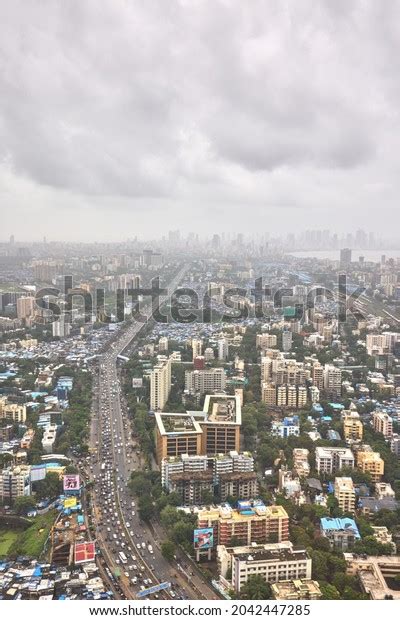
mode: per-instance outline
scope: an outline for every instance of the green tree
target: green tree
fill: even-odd
[[[155,513],[155,507],[152,500],[147,494],[139,498],[138,507],[139,516],[143,521],[148,522],[154,517]]]
[[[19,515],[25,515],[31,510],[35,507],[35,499],[31,496],[24,496],[16,498],[13,506],[15,511]]]
[[[62,491],[62,483],[57,473],[50,472],[46,474],[45,479],[40,481],[36,483],[36,489],[35,491],[37,499],[41,500],[49,498],[50,499],[55,499]]]
[[[172,562],[174,558],[175,552],[175,544],[174,542],[170,540],[165,540],[161,545],[161,551],[164,558],[170,562]]]
[[[240,593],[240,599],[247,600],[267,600],[271,599],[272,595],[271,591],[271,587],[269,583],[265,582],[264,578],[260,575],[251,575],[248,579],[246,583],[242,587]]]
[[[178,512],[175,507],[168,505],[161,511],[160,517],[163,527],[167,530],[171,528],[178,520]]]
[[[322,594],[322,598],[326,600],[337,600],[341,599],[341,597],[340,593],[334,585],[326,583],[320,583],[320,587]]]

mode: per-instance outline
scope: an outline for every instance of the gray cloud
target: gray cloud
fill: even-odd
[[[118,1],[18,2],[0,6],[0,162],[0,202],[8,209],[6,235],[20,228],[24,235],[39,236],[32,213],[57,214],[70,222],[78,211],[83,219],[79,234],[95,238],[118,233],[117,223],[106,224],[116,212],[144,233],[165,227],[208,230],[210,223],[200,216],[202,210],[215,208],[215,227],[226,226],[226,212],[235,214],[228,225],[233,227],[245,207],[248,216],[245,226],[256,231],[273,221],[277,228],[286,228],[288,208],[295,228],[311,213],[316,225],[328,226],[343,212],[342,228],[363,215],[364,224],[377,225],[372,209],[379,203],[379,227],[386,208],[391,215],[398,200],[399,82],[397,66],[400,49],[400,5],[395,2],[350,1],[293,3],[271,0],[251,2],[198,0],[131,2]],[[67,223],[62,232],[47,221],[47,234],[71,235],[74,226]],[[93,225],[93,214],[102,212],[101,221]],[[120,235],[127,234],[119,221]]]

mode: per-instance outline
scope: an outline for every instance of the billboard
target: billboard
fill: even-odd
[[[202,529],[198,529],[194,530],[194,545],[195,549],[202,550],[206,550],[212,548],[214,544],[213,537],[213,528],[204,528]]]
[[[95,558],[95,542],[86,542],[84,543],[76,543],[74,550],[74,563],[77,564],[87,562],[93,562]]]
[[[31,483],[36,482],[42,480],[44,480],[46,476],[46,465],[39,465],[37,466],[32,466],[31,469]]]
[[[66,498],[63,503],[64,507],[64,509],[72,508],[76,506],[77,505],[77,501],[76,497],[68,497],[70,498]]]
[[[161,583],[146,589],[138,591],[137,594],[138,597],[141,598],[145,597],[163,590],[172,588],[171,587],[171,583],[169,582],[163,582]]]
[[[63,476],[63,487],[64,491],[78,491],[80,488],[80,476],[77,474],[67,474]]]
[[[134,378],[136,377],[132,378],[132,388],[142,388],[143,384],[143,379],[141,378]]]

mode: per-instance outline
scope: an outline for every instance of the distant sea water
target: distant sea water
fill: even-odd
[[[380,263],[382,255],[386,255],[386,259],[395,258],[393,259],[400,258],[400,249],[396,250],[352,250],[352,261],[357,262],[360,255],[364,257],[365,262],[371,262]],[[307,251],[290,252],[289,255],[299,258],[314,258],[322,260],[324,259],[340,261],[340,250],[309,250]]]

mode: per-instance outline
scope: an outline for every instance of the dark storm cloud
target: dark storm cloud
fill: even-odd
[[[9,228],[38,210],[73,214],[85,207],[89,215],[99,210],[124,213],[127,218],[141,214],[143,233],[153,224],[153,216],[146,222],[146,211],[159,211],[159,227],[181,225],[182,215],[200,229],[208,230],[198,217],[198,208],[215,210],[217,226],[223,223],[226,208],[240,218],[240,204],[260,219],[260,205],[272,210],[279,227],[279,209],[298,210],[298,223],[311,210],[323,226],[341,209],[356,221],[362,211],[382,199],[381,209],[391,211],[398,200],[398,106],[400,97],[398,76],[400,5],[395,2],[348,1],[318,2],[307,0],[298,3],[270,0],[249,3],[214,0],[125,2],[121,0],[54,2],[19,1],[0,6],[0,180],[0,199],[14,208],[7,216]],[[87,233],[97,236],[111,231],[105,222]]]

